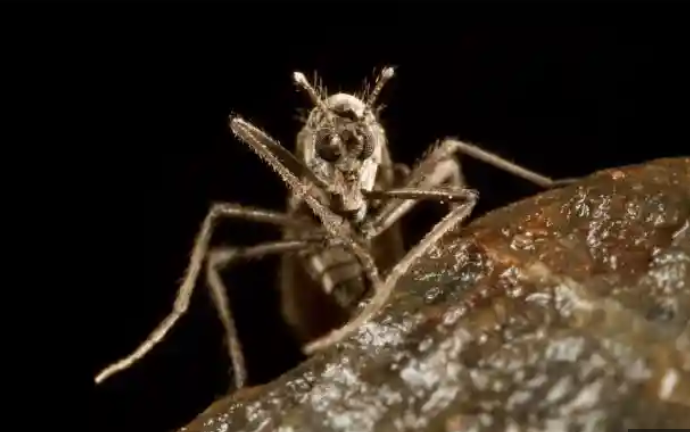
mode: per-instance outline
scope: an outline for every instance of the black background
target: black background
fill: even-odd
[[[60,110],[71,102],[79,105],[73,134],[83,144],[72,160],[87,174],[80,179],[83,203],[99,211],[92,238],[100,244],[97,282],[84,298],[93,303],[87,350],[92,358],[90,374],[132,350],[169,310],[197,229],[212,201],[233,201],[280,209],[286,192],[276,175],[227,130],[227,114],[240,113],[291,148],[299,126],[295,110],[309,108],[309,100],[293,88],[292,71],[318,72],[331,92],[359,90],[363,79],[371,79],[373,70],[389,64],[398,66],[397,74],[380,97],[387,107],[382,116],[395,158],[412,164],[433,141],[449,135],[470,141],[552,177],[576,177],[607,167],[690,153],[686,137],[687,97],[687,43],[682,5],[662,2],[536,3],[325,2],[293,3],[85,3],[51,7],[58,13],[45,37],[52,66],[62,73]],[[163,432],[185,424],[226,391],[229,384],[220,327],[206,293],[200,288],[187,315],[165,341],[137,366],[94,389],[93,408],[94,430]],[[280,321],[276,292],[272,286],[275,261],[245,265],[232,274],[234,304],[253,383],[267,382],[299,361],[298,351]],[[469,182],[482,193],[477,214],[538,192],[537,188],[483,164],[468,160],[465,166]],[[278,235],[263,225],[224,223],[215,241],[249,244]],[[411,217],[406,226],[414,239],[439,213]]]

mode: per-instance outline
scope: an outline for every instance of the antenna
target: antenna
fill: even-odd
[[[322,99],[319,94],[314,88],[308,81],[303,73],[297,71],[293,73],[293,78],[297,86],[304,90],[310,97],[315,106],[319,107],[326,115],[330,117],[330,111]]]
[[[394,75],[394,67],[389,66],[383,69],[377,78],[375,84],[374,88],[365,103],[369,108],[373,107],[379,94],[384,86]]]

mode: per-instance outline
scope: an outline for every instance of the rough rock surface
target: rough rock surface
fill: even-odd
[[[600,172],[566,188],[551,191],[493,212],[462,229],[450,234],[401,281],[389,306],[346,342],[316,356],[270,384],[220,399],[182,431],[345,431],[349,432],[386,431],[624,431],[630,428],[690,428],[690,158],[677,158]]]

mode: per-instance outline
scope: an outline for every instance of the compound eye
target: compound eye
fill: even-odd
[[[359,157],[361,160],[365,160],[372,156],[374,151],[374,137],[366,133],[363,138],[363,147]]]
[[[342,150],[340,144],[340,140],[338,136],[329,132],[318,135],[316,143],[316,152],[318,156],[325,161],[331,163],[338,161],[342,156]]]
[[[359,128],[349,128],[341,131],[341,138],[349,154],[360,160],[364,160],[370,157],[373,153],[373,138],[366,130]]]
[[[360,129],[356,131],[348,131],[348,147],[353,154],[360,160],[365,160],[372,156],[374,149],[374,137],[365,130]]]

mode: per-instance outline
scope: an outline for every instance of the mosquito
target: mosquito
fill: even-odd
[[[505,170],[545,188],[557,186],[570,180],[557,181],[524,168],[471,144],[448,138],[433,145],[413,168],[393,162],[384,130],[379,119],[382,106],[377,105],[379,94],[394,74],[394,67],[385,67],[378,75],[371,90],[368,85],[360,95],[339,93],[328,96],[320,85],[312,86],[302,73],[294,72],[295,85],[307,94],[314,105],[296,138],[296,150],[293,154],[265,132],[239,116],[231,115],[228,123],[232,132],[276,172],[289,188],[287,210],[283,212],[248,207],[232,203],[217,203],[212,206],[201,226],[172,311],[133,353],[103,369],[95,378],[96,384],[131,366],[145,355],[161,340],[187,310],[199,275],[204,270],[212,299],[223,325],[236,389],[244,387],[246,380],[245,362],[225,286],[220,277],[220,270],[239,261],[275,255],[282,256],[280,279],[283,313],[304,343],[303,352],[310,354],[340,342],[373,316],[385,305],[399,278],[445,234],[469,216],[479,197],[478,192],[466,187],[457,153],[465,154]],[[223,217],[277,225],[283,232],[282,239],[248,247],[209,247],[214,225]],[[451,211],[408,251],[404,250],[399,220],[423,200],[448,203]]]

